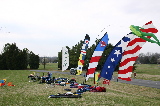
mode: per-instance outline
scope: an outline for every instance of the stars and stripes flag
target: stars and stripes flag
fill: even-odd
[[[121,39],[114,47],[107,58],[102,68],[100,75],[100,77],[102,77],[106,79],[111,80],[112,78],[113,73],[117,65],[121,59],[122,58],[122,54],[126,48],[128,44],[133,37],[134,36],[135,36],[134,34],[130,33],[128,34]]]
[[[62,71],[66,70],[68,68],[69,64],[69,56],[68,49],[66,47],[62,47]]]
[[[108,44],[108,35],[106,32],[103,37],[102,37],[100,41],[97,45],[90,60],[88,69],[86,75],[86,82],[89,78],[90,77],[94,77],[94,73],[98,64],[99,61],[101,57],[103,52]]]
[[[86,55],[86,50],[87,50],[90,39],[89,35],[87,34],[86,34],[83,45],[81,51],[78,63],[77,72],[76,76],[77,75],[80,75],[82,73],[82,69],[84,64],[84,60]]]
[[[118,78],[123,80],[130,81],[131,81],[131,76],[133,68],[133,65],[138,57],[139,53],[139,52],[142,47],[146,42],[147,41],[135,35],[134,37],[129,43],[124,53],[123,52],[123,56],[120,63],[118,74]],[[154,34],[158,32],[158,31],[152,23],[152,21],[151,21],[147,23],[142,27],[144,29],[140,29],[140,31],[148,33],[154,33]],[[151,38],[151,36],[147,36],[147,38]]]

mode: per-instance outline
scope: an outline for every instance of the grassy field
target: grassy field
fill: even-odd
[[[139,64],[138,63],[137,68],[135,71],[137,75],[136,78],[139,79],[147,80],[160,81],[160,65],[158,64]],[[114,72],[114,76],[117,76],[118,73],[116,72]],[[132,78],[134,78],[133,74],[132,73]]]
[[[158,64],[137,64],[137,68],[136,72],[139,74],[145,74],[156,75],[160,75],[160,65]]]
[[[107,91],[107,92],[96,93],[92,92],[86,92],[82,94],[82,98],[48,98],[49,95],[53,94],[62,93],[66,93],[65,88],[69,88],[70,87],[59,86],[46,88],[46,84],[38,84],[38,82],[28,82],[28,80],[27,76],[33,72],[26,70],[0,70],[0,79],[7,79],[7,82],[12,82],[12,83],[17,86],[6,86],[0,87],[0,93],[1,91],[0,100],[0,106],[52,106],[76,106],[74,105],[81,106],[132,106],[160,106],[160,89],[146,87],[134,85],[125,84],[117,82],[113,82],[109,85],[102,84],[102,81],[100,81],[99,86],[101,86],[106,87]],[[84,77],[80,76],[67,75],[61,74],[55,74],[54,72],[53,76],[56,77],[65,77],[71,79],[71,78],[75,78],[79,84],[84,80]],[[94,85],[93,83],[93,79],[89,79],[89,81],[87,81],[87,84]],[[140,75],[145,74],[150,75],[147,73],[143,73],[145,72],[138,73],[138,69],[136,70],[137,74]],[[73,92],[77,90],[76,88],[73,88],[72,91]],[[50,69],[52,70],[51,66]],[[39,74],[42,75],[42,73]]]
[[[40,62],[39,70],[51,70],[51,71],[54,70],[58,70],[58,63],[48,63],[45,65],[45,69],[44,68],[44,64],[43,66]]]

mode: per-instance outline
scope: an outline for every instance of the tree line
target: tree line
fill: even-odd
[[[160,53],[149,53],[149,52],[145,54],[144,53],[140,53],[135,63],[134,64],[133,69],[132,71],[136,70],[137,67],[136,64],[155,64],[160,63]],[[71,47],[73,48],[68,48],[70,47],[66,46],[68,50],[69,54],[69,65],[68,69],[72,68],[76,68],[78,66],[78,62],[80,53],[83,43],[83,42],[81,39],[79,43],[74,46]],[[92,55],[96,46],[100,40],[101,39],[96,39],[95,42],[95,44],[93,44],[89,47],[88,48],[86,52],[87,52],[86,55],[84,64],[83,69],[84,70],[88,69],[89,62]],[[98,70],[102,70],[100,69],[102,68],[105,61],[107,57],[113,48],[114,47],[110,42],[104,51],[96,69]],[[59,53],[58,51],[58,68],[61,69],[62,69],[62,49]],[[118,66],[119,66],[118,64],[115,70],[116,71],[118,70]]]
[[[136,62],[136,63],[141,64],[160,64],[160,53],[154,53],[148,52],[146,53],[140,53],[138,58]]]
[[[54,56],[54,57],[47,57],[47,56],[44,56],[44,57],[39,57],[40,58],[40,63],[44,63],[44,61],[45,61],[45,63],[57,63],[58,62],[58,57],[57,56]],[[45,59],[45,60],[44,60]]]
[[[66,48],[68,49],[69,55],[69,65],[68,69],[73,68],[77,68],[78,66],[78,62],[81,50],[83,43],[83,42],[81,39],[79,43],[74,46],[71,47],[73,48],[69,48],[67,45]],[[93,44],[89,47],[88,48],[86,52],[86,56],[84,62],[83,70],[89,69],[88,68],[90,59],[96,47],[96,46],[100,40],[101,39],[96,39],[95,42],[95,44]],[[113,45],[109,43],[107,47],[105,49],[99,62],[98,61],[98,65],[96,69],[99,70],[101,69],[105,61],[107,56],[108,56],[111,51],[113,47]],[[62,49],[59,53],[58,51],[58,68],[61,69],[62,69]]]
[[[4,47],[1,54],[0,55],[0,70],[20,70],[27,69],[28,65],[30,69],[38,69],[39,67],[39,56],[34,54],[31,50],[30,52],[27,48],[25,48],[22,50],[19,49],[16,45],[16,43],[11,43],[13,44],[6,43]]]

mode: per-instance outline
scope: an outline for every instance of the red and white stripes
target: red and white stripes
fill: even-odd
[[[94,73],[97,67],[99,61],[101,57],[103,52],[107,46],[108,44],[108,35],[106,32],[103,37],[102,37],[100,41],[97,45],[90,60],[88,69],[86,75],[86,80],[85,80],[86,82],[89,78],[90,77],[94,77]]]
[[[120,64],[118,74],[118,78],[123,80],[130,81],[132,80],[130,79],[131,77],[133,66],[133,65],[138,57],[139,53],[139,52],[142,47],[146,42],[147,41],[135,35],[132,39],[127,46],[127,47],[124,53],[123,54]],[[151,21],[147,23],[141,28],[145,28],[143,29],[139,29],[143,32],[150,33],[157,33],[158,31],[154,26],[152,23],[152,21]],[[149,36],[147,36],[147,38],[152,38]]]
[[[99,61],[102,55],[103,51],[94,51],[94,52],[90,60],[90,61],[87,73],[86,72],[87,77],[86,75],[86,81],[87,81],[89,77],[94,77],[94,73],[98,64]]]

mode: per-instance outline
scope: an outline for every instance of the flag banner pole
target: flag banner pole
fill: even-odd
[[[122,54],[125,50],[128,44],[133,37],[134,36],[135,36],[134,34],[130,33],[128,34],[121,39],[114,47],[111,51],[107,58],[106,59],[102,68],[100,75],[100,77],[102,77],[106,79],[111,80],[112,78],[113,73],[116,67],[120,61],[122,57]]]
[[[141,27],[132,25],[131,24],[130,28],[132,32],[135,36],[134,37],[129,43],[127,46],[127,47],[124,53],[119,66],[118,77],[120,79],[128,81],[131,81],[131,76],[133,68],[133,65],[138,57],[139,53],[139,52],[142,47],[146,42],[147,41],[151,42],[152,43],[158,43],[159,41],[154,34],[156,34],[158,31],[152,23],[152,21],[151,21],[147,23]],[[154,41],[150,39],[153,38],[155,39],[155,42],[152,42]]]
[[[94,77],[94,73],[98,64],[99,61],[101,57],[103,52],[107,46],[108,44],[108,36],[107,31],[101,39],[96,46],[96,47],[90,60],[88,69],[86,73],[86,82],[90,77]]]

